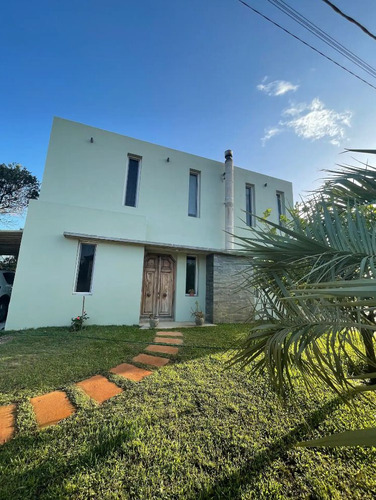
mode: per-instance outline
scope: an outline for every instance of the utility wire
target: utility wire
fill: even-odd
[[[322,41],[342,55],[370,75],[376,78],[376,69],[355,54],[323,30],[282,0],[266,0],[307,30]]]
[[[356,78],[375,90],[376,90],[376,86],[370,83],[344,66],[334,60],[322,52],[289,31],[256,9],[252,7],[247,3],[243,0],[237,0],[242,4],[249,9],[277,27],[286,33],[302,43],[311,49],[331,62],[344,70]]]
[[[323,0],[326,4],[330,6],[334,11],[343,17],[350,22],[354,24],[359,27],[362,31],[375,40],[376,40],[376,36],[372,33],[364,26],[353,18],[344,13],[344,12],[331,2],[328,0]]]

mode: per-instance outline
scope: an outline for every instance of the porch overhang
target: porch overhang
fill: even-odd
[[[200,254],[211,254],[238,255],[239,252],[220,249],[183,245],[155,242],[121,238],[103,236],[86,234],[82,233],[64,232],[63,235],[65,238],[83,241],[126,244],[141,246],[145,247],[149,250],[156,251],[171,250],[169,251]]]
[[[0,230],[0,255],[12,255],[16,256],[18,255],[21,243],[23,231],[21,230]]]

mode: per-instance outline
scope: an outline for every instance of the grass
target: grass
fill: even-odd
[[[124,393],[98,407],[72,384],[96,373],[104,373],[120,362],[129,362],[154,337],[154,333],[130,327],[89,327],[80,333],[70,333],[65,329],[45,329],[15,333],[12,340],[0,346],[0,396],[3,403],[19,401],[17,420],[19,432],[15,438],[0,448],[0,499],[124,499],[202,499],[206,498],[241,499],[282,499],[286,498],[327,499],[370,499],[376,496],[376,480],[374,472],[376,450],[372,448],[303,449],[293,446],[299,441],[347,429],[376,426],[375,407],[370,401],[360,401],[357,413],[324,388],[317,386],[314,393],[307,394],[303,386],[298,385],[296,397],[283,404],[271,390],[266,380],[236,368],[227,369],[228,349],[245,330],[245,326],[230,325],[210,328],[183,329],[185,346],[173,365],[165,367],[140,383],[136,384],[112,375],[112,379],[124,388]],[[65,388],[77,409],[76,414],[56,426],[38,432],[28,398],[59,387]]]

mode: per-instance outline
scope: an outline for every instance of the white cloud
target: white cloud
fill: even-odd
[[[307,108],[307,104],[303,103],[291,103],[289,108],[287,108],[282,111],[282,115],[285,116],[295,116],[300,114],[306,110]]]
[[[329,138],[332,145],[339,145],[341,139],[345,139],[346,127],[350,127],[352,114],[349,110],[341,113],[325,107],[324,103],[318,98],[314,98],[310,104],[306,105],[301,104],[292,106],[284,111],[282,115],[295,117],[280,124],[292,129],[296,135],[305,139],[310,139],[314,141],[323,138]]]
[[[277,80],[267,83],[265,83],[268,77],[264,77],[261,84],[257,85],[257,89],[265,93],[270,96],[278,96],[283,95],[290,91],[295,92],[299,87],[299,85],[295,85],[289,82],[282,80]]]
[[[287,108],[283,110],[281,114],[284,119],[280,121],[277,127],[271,127],[265,130],[265,135],[261,138],[262,145],[276,134],[288,129],[292,129],[297,136],[314,141],[321,139],[328,139],[330,144],[337,146],[346,138],[346,129],[351,126],[352,111],[340,112],[327,108],[323,102],[318,98],[314,98],[309,104],[305,103],[293,103]]]
[[[261,141],[263,146],[265,146],[266,141],[267,141],[273,137],[281,133],[283,130],[277,127],[271,127],[264,130],[265,134],[264,137],[262,137]]]

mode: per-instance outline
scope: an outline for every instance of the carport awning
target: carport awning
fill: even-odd
[[[22,236],[23,232],[22,230],[0,230],[0,255],[18,255],[21,243]]]

